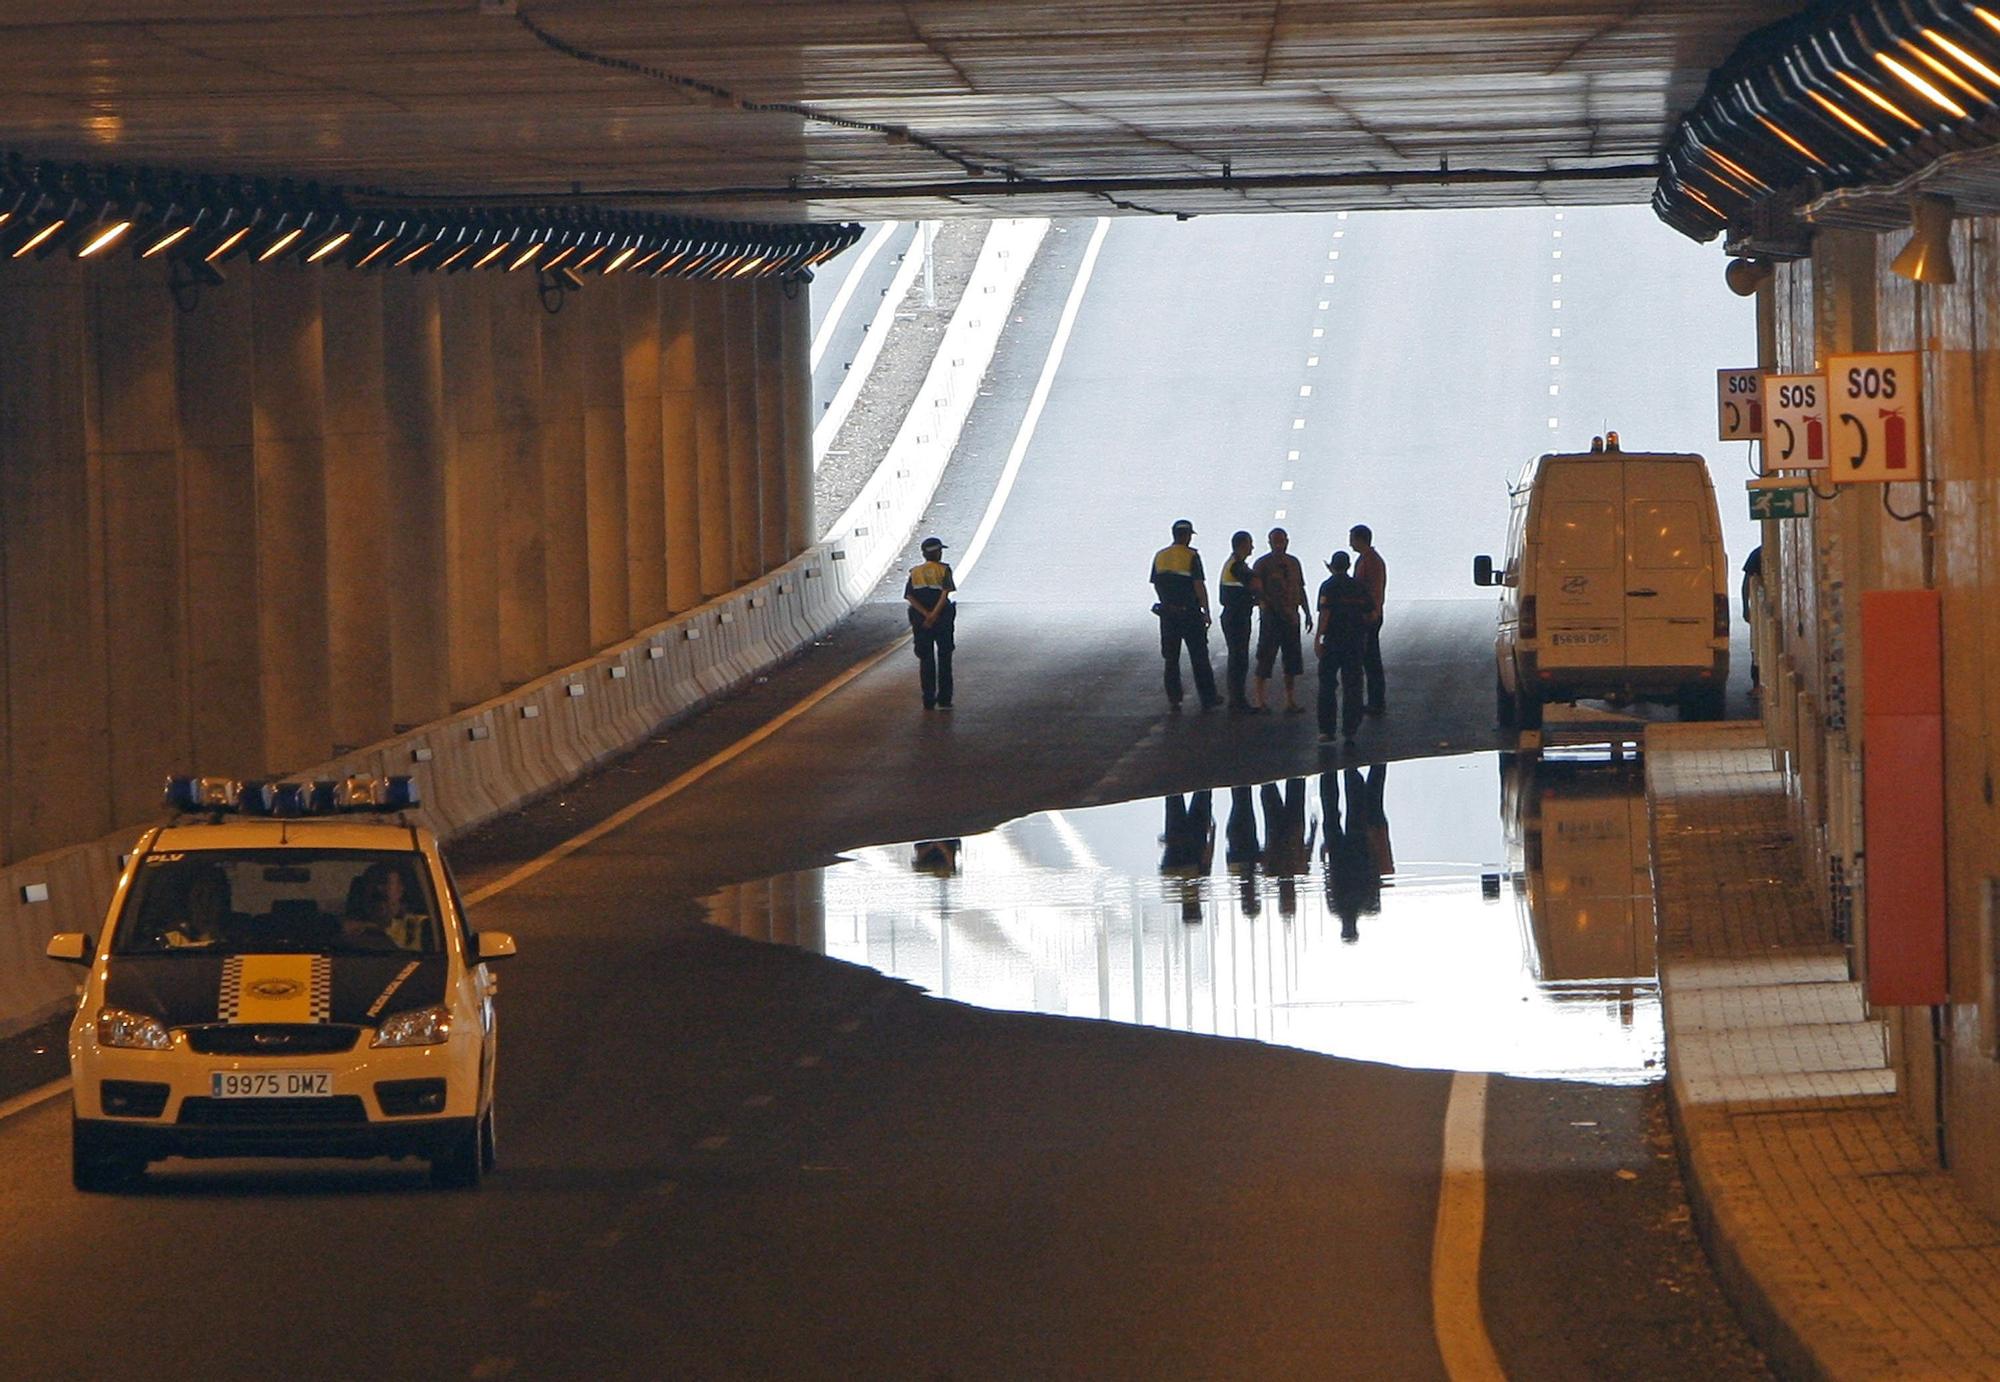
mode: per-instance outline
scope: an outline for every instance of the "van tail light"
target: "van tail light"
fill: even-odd
[[[1537,637],[1536,596],[1528,595],[1521,598],[1518,631],[1520,637],[1530,639]]]
[[[1714,598],[1714,637],[1727,639],[1730,634],[1730,604],[1727,595],[1717,594]]]

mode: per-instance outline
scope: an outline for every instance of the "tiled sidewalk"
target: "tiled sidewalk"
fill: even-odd
[[[1884,1062],[1884,1032],[1872,1022],[1805,884],[1789,835],[1782,790],[1757,724],[1650,726],[1646,750],[1670,1086],[1680,1148],[1705,1239],[1731,1294],[1778,1367],[1789,1375],[1846,1378],[2000,1378],[2000,1230],[1965,1202],[1909,1131]]]

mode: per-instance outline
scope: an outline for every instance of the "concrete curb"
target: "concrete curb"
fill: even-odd
[[[1048,224],[1045,220],[995,221],[920,393],[880,466],[827,538],[767,575],[574,663],[437,722],[287,776],[338,777],[353,774],[409,774],[416,777],[424,804],[417,818],[449,841],[618,757],[657,728],[687,716],[788,657],[839,622],[868,596],[902,554],[950,458],[1023,278]],[[45,960],[47,937],[63,931],[94,932],[101,926],[126,854],[146,827],[137,825],[87,843],[21,860],[0,870],[0,1037],[58,1015],[74,1002],[76,970]]]

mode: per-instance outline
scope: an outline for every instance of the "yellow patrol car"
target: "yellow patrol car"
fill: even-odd
[[[439,1186],[474,1187],[495,1161],[495,985],[486,965],[515,952],[509,935],[474,932],[432,834],[401,819],[356,819],[358,812],[393,813],[417,804],[409,778],[356,778],[335,782],[242,782],[218,778],[169,778],[168,798],[177,818],[147,832],[129,857],[100,935],[67,932],[49,940],[48,957],[89,967],[69,1041],[73,1094],[73,1181],[80,1191],[112,1190],[138,1179],[151,1161],[169,1156],[419,1156]]]

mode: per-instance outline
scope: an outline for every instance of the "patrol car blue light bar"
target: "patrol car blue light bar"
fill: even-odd
[[[244,815],[290,818],[339,814],[396,812],[419,806],[420,796],[415,780],[407,776],[353,775],[343,779],[238,780],[220,777],[174,776],[166,781],[166,800],[170,808],[183,812],[231,812]]]

